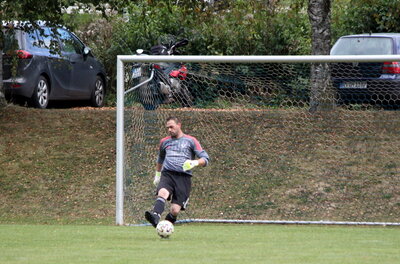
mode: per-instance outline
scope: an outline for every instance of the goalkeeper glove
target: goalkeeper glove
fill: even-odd
[[[153,184],[157,187],[160,181],[161,173],[162,172],[156,171],[155,178],[154,176]]]
[[[183,165],[182,167],[184,171],[186,171],[190,170],[195,167],[199,165],[199,161],[197,160],[186,160]]]

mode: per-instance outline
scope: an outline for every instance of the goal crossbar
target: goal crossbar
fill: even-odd
[[[147,56],[129,55],[117,55],[117,61],[123,62],[197,62],[229,63],[286,63],[306,62],[313,63],[343,62],[373,62],[396,61],[400,61],[400,55],[336,55],[332,56],[328,55],[309,55],[287,56],[214,56],[159,56],[151,55]]]

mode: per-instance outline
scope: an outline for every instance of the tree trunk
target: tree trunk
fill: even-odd
[[[312,55],[329,55],[330,51],[331,31],[330,27],[331,21],[331,0],[309,0],[308,9],[308,14],[311,25],[312,33]],[[335,93],[331,84],[330,77],[330,69],[328,63],[313,63],[311,67],[311,85],[310,108],[310,112],[319,111],[325,109],[332,109],[335,105]]]
[[[1,48],[0,51],[0,108],[2,108],[6,106],[6,102],[4,90],[3,79],[3,66],[2,68],[3,62],[3,48]],[[1,39],[0,37],[0,41],[2,41]]]

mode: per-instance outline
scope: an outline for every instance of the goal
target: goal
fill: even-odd
[[[388,62],[400,61],[400,56],[121,56],[117,60],[117,119],[116,224],[145,224],[143,212],[152,208],[156,191],[152,183],[154,176],[159,140],[167,135],[165,119],[173,114],[181,119],[183,131],[197,138],[210,156],[210,165],[194,171],[192,192],[188,209],[179,216],[180,222],[273,223],[301,223],[400,225],[400,161],[398,153],[400,146],[400,113],[397,109],[400,99],[400,75],[395,72],[387,73]]]

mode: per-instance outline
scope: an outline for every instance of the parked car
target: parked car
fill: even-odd
[[[6,98],[20,98],[27,99],[32,106],[39,108],[47,108],[49,101],[56,100],[87,100],[95,107],[103,107],[106,90],[106,74],[103,66],[94,56],[89,48],[73,33],[62,27],[50,27],[43,23],[38,27],[29,29],[25,26],[13,25],[4,25],[3,76],[3,80]]]
[[[395,62],[391,62],[333,63],[331,70],[333,85],[337,88],[339,101],[346,103],[365,103],[388,104],[398,103],[400,100],[400,62]],[[343,36],[338,39],[332,48],[330,54],[333,55],[393,55],[400,54],[400,33],[375,33],[371,34],[364,34]]]

